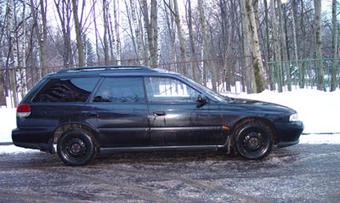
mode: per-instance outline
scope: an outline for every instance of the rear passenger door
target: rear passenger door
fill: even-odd
[[[149,145],[148,123],[147,116],[147,108],[144,89],[143,77],[105,77],[93,95],[90,105],[94,108],[97,114],[97,124],[96,126],[100,133],[99,140],[102,147],[123,147],[144,146]]]

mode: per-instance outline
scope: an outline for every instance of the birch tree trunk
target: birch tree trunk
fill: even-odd
[[[315,47],[316,45],[315,53],[318,64],[317,62],[317,89],[320,90],[324,90],[323,68],[322,59],[322,51],[321,32],[321,18],[320,20],[321,14],[321,0],[314,0],[315,18],[314,17],[315,36]]]
[[[256,0],[249,0],[247,1],[246,2],[246,6],[247,14],[249,21],[249,28],[251,32],[250,32],[252,47],[251,49],[253,53],[252,54],[252,67],[254,70],[255,81],[256,87],[255,91],[258,93],[263,91],[265,89],[264,84],[264,80],[263,78],[264,76],[262,59],[262,55],[260,47],[257,29],[258,27],[256,22],[257,22],[258,17],[256,17],[255,13],[257,13],[258,5]]]
[[[105,65],[108,65],[110,60],[109,51],[109,45],[108,38],[109,32],[108,27],[107,25],[109,24],[108,19],[108,4],[106,0],[103,0],[103,20],[105,27],[104,25],[103,41],[104,57],[104,61]]]
[[[115,32],[116,44],[115,42],[116,48],[116,57],[117,65],[121,65],[121,49],[120,32],[120,10],[119,1],[121,0],[115,0],[113,1],[114,5],[114,10],[115,28]]]
[[[203,41],[201,47],[202,52],[201,57],[202,55],[201,60],[203,61],[202,74],[202,80],[204,85],[207,86],[207,75],[208,57],[208,37],[206,29],[206,23],[204,11],[203,6],[203,0],[198,0],[198,4],[199,20],[202,38]]]
[[[332,0],[332,45],[333,57],[333,61],[331,75],[331,91],[335,91],[337,86],[337,69],[338,59],[337,61],[338,55],[338,41],[337,36],[338,32],[337,19],[337,0]]]
[[[254,93],[256,90],[256,86],[255,82],[254,71],[252,67],[252,55],[251,48],[250,23],[248,18],[246,6],[246,1],[248,0],[241,0],[240,3],[241,18],[242,24],[242,30],[243,38],[242,36],[243,45],[243,49],[245,65],[244,70],[245,68],[245,80],[248,94],[249,93]]]

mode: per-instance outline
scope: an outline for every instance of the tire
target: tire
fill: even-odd
[[[235,145],[234,148],[241,157],[251,160],[257,160],[262,159],[267,156],[268,156],[272,149],[273,145],[273,131],[269,126],[264,123],[259,121],[254,120],[243,124],[236,130],[234,142]]]
[[[58,139],[57,146],[57,153],[59,157],[65,165],[74,166],[79,166],[86,165],[94,159],[96,152],[96,146],[91,134],[91,133],[82,129],[72,129],[62,134],[62,136]]]

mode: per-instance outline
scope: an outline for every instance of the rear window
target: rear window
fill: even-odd
[[[43,102],[47,103],[58,102],[85,102],[91,94],[99,79],[100,78],[67,78],[65,79],[55,78],[48,81],[44,87],[38,93],[33,100],[33,102]]]

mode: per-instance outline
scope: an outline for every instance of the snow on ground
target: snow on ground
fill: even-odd
[[[11,145],[1,146],[0,144],[0,154],[7,154],[11,153],[9,154],[18,153],[26,153],[39,152],[39,150],[28,149],[14,146],[15,145]]]
[[[314,90],[295,90],[291,92],[276,93],[278,92],[265,91],[259,94],[228,94],[233,97],[253,99],[281,104],[297,110],[299,117],[304,123],[305,126],[304,133],[308,135],[302,135],[300,139],[300,143],[305,144],[340,144],[340,125],[337,118],[340,113],[340,91],[332,92],[325,92]],[[0,143],[5,142],[11,142],[11,130],[16,127],[16,114],[14,108],[0,108],[0,121],[1,125],[0,130]],[[6,146],[0,146],[0,154],[15,152],[29,152],[36,151],[16,147],[12,145]]]
[[[0,143],[3,142],[11,142],[11,133],[12,129],[16,128],[16,110],[13,108],[0,108],[0,125],[1,123],[0,130]],[[2,147],[1,145],[0,147]]]
[[[247,94],[229,95],[233,97],[252,99],[280,104],[290,107],[298,111],[299,119],[303,121],[305,128],[303,133],[340,133],[340,124],[338,118],[340,114],[340,91],[330,92],[326,92],[314,90],[302,89],[304,90],[295,90],[290,92],[276,93],[278,92],[267,91],[257,94]]]

